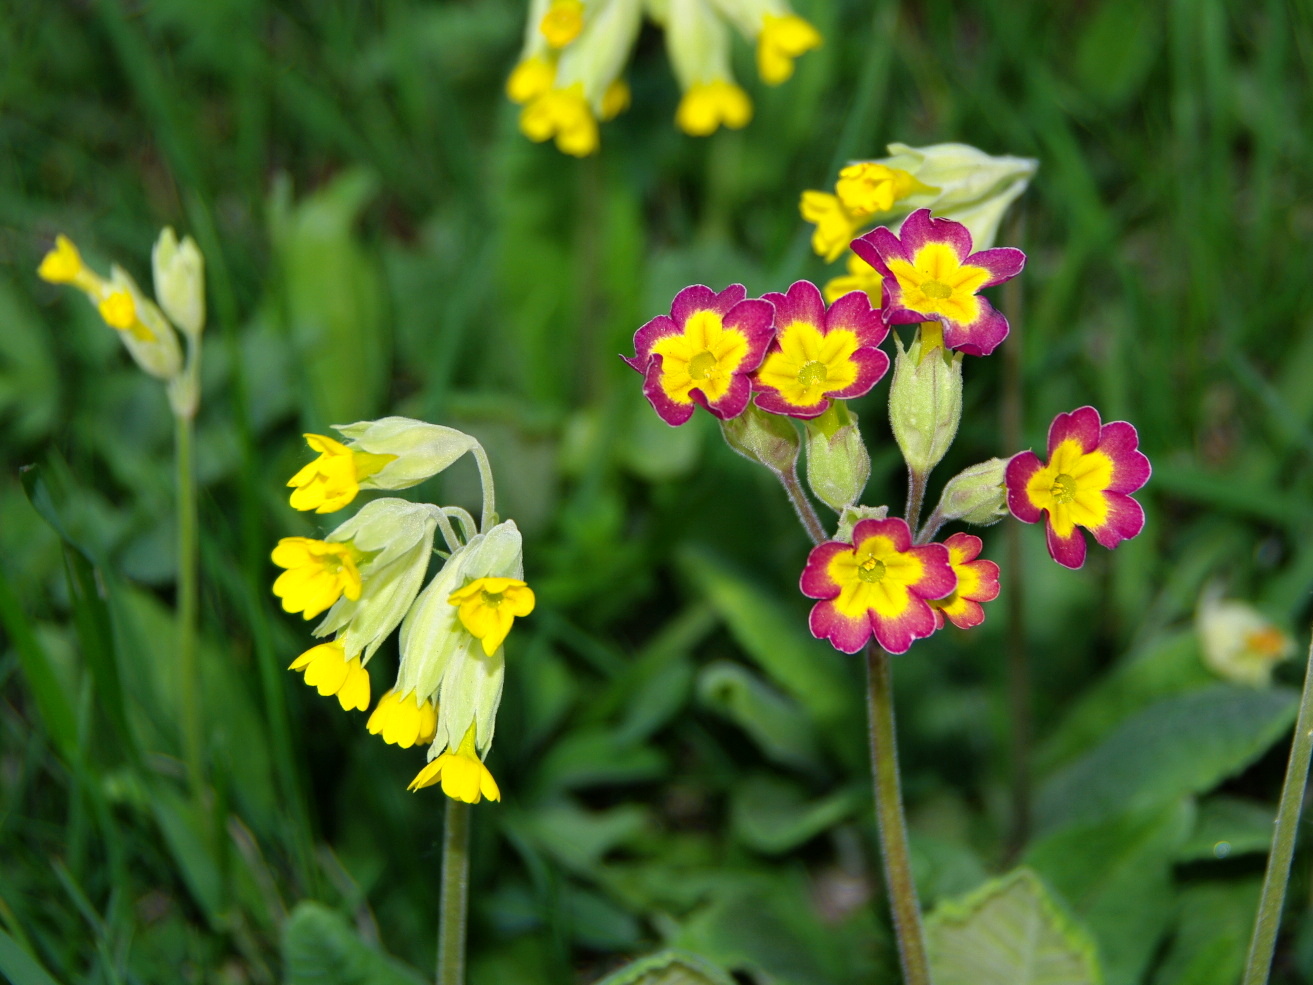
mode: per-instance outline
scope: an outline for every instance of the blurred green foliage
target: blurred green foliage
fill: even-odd
[[[1003,239],[1031,253],[1019,293],[998,301],[1014,321],[1028,444],[1039,445],[1052,415],[1087,402],[1136,425],[1155,466],[1144,536],[1070,574],[1050,564],[1038,529],[1023,529],[1021,567],[1004,568],[1004,594],[1024,592],[1023,622],[1010,637],[1004,599],[978,631],[941,633],[896,661],[901,760],[923,903],[1001,921],[1035,920],[1079,964],[1088,934],[1108,985],[1234,982],[1243,958],[1293,703],[1288,687],[1246,692],[1204,671],[1189,623],[1201,587],[1213,578],[1292,628],[1308,619],[1313,570],[1313,320],[1309,8],[1274,0],[1092,0],[1087,4],[798,2],[827,39],[780,89],[752,88],[758,115],[746,130],[693,141],[671,125],[677,94],[658,44],[642,38],[630,72],[634,109],[602,130],[602,154],[579,162],[523,140],[500,87],[518,48],[523,10],[510,0],[110,1],[39,4],[0,0],[0,455],[0,971],[16,983],[422,981],[433,962],[441,795],[404,791],[422,756],[387,747],[284,670],[309,634],[274,605],[268,551],[277,538],[331,527],[287,507],[282,483],[307,457],[298,433],[386,412],[467,428],[485,442],[499,475],[502,511],[520,523],[540,608],[515,634],[493,767],[506,800],[475,810],[470,983],[692,982],[818,985],[894,980],[896,964],[878,875],[858,665],[808,637],[796,579],[808,546],[778,488],[720,444],[706,415],[675,431],[657,421],[616,353],[684,284],[744,282],[753,294],[824,276],[796,210],[801,189],[828,186],[842,160],[882,154],[884,143],[956,141],[1041,159],[1040,174]],[[58,231],[103,270],[112,258],[143,279],[161,225],[192,233],[207,256],[210,312],[199,436],[204,693],[211,810],[198,817],[183,793],[173,655],[174,512],[168,406],[82,299],[38,282],[33,270]],[[1020,638],[1032,658],[1036,829],[1024,844],[1011,836],[1008,653]],[[941,474],[1014,450],[1000,437],[1001,357],[969,361],[964,429]],[[1313,981],[1307,859],[1299,859],[1275,981]],[[901,506],[902,478],[882,418],[883,385],[858,406],[875,466],[866,501]],[[475,474],[458,469],[427,493],[474,505]],[[1039,875],[979,887],[1022,859]],[[394,650],[372,664],[376,695],[389,683]],[[991,529],[985,555],[1005,560],[1005,536]],[[630,957],[677,948],[623,972]]]

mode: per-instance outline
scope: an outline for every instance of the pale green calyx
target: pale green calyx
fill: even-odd
[[[805,421],[807,448],[807,477],[810,488],[817,497],[837,512],[856,502],[864,490],[870,475],[870,458],[861,436],[856,416],[843,401],[835,401],[820,416]]]
[[[137,320],[149,331],[139,334],[127,330],[118,334],[136,363],[148,374],[166,381],[172,380],[180,374],[183,366],[182,354],[174,328],[153,301],[147,299],[129,273],[117,265],[112,265],[109,283],[111,290],[124,291],[131,297]]]
[[[888,515],[888,506],[871,507],[854,505],[845,507],[841,512],[838,526],[833,539],[846,542],[851,541],[853,530],[857,523],[867,519],[884,520]]]
[[[962,354],[945,349],[940,342],[943,333],[938,323],[929,323],[921,328],[911,346],[905,351],[897,341],[889,404],[891,429],[910,471],[921,476],[927,475],[946,453],[955,436],[960,422],[962,405]]]
[[[1006,495],[1005,474],[1009,459],[994,458],[967,468],[948,481],[936,512],[943,521],[959,520],[969,524],[985,526],[996,522],[1008,514]]]
[[[764,411],[753,404],[749,404],[745,411],[736,417],[720,421],[723,436],[730,447],[749,460],[763,465],[778,473],[788,473],[795,467],[800,447],[800,441],[797,430],[790,419]]]
[[[164,227],[152,251],[152,262],[155,292],[159,305],[179,329],[194,339],[198,339],[205,327],[204,259],[194,240],[189,235],[179,242],[172,227]]]
[[[348,442],[352,450],[374,455],[394,456],[394,459],[359,483],[362,488],[397,490],[411,487],[443,471],[468,452],[479,446],[473,437],[455,429],[398,416],[392,416],[376,420],[333,426]]]

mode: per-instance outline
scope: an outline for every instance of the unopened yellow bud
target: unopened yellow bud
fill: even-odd
[[[751,99],[741,87],[724,79],[718,79],[705,83],[696,83],[688,88],[681,100],[676,113],[676,122],[679,128],[689,135],[698,136],[707,136],[713,133],[722,125],[732,129],[743,128],[752,119],[753,111]]]
[[[551,89],[555,73],[555,66],[544,58],[532,57],[523,60],[516,65],[506,83],[506,94],[511,101],[520,105],[527,104]]]
[[[584,4],[579,0],[553,0],[550,8],[539,23],[539,30],[553,48],[558,49],[564,48],[578,37],[584,27]]]
[[[794,60],[805,52],[821,46],[822,40],[821,35],[809,22],[796,15],[777,16],[766,13],[757,44],[757,64],[760,77],[767,85],[778,85],[789,79],[794,71]]]

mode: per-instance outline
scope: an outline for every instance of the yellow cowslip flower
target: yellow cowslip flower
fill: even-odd
[[[99,296],[105,282],[87,267],[76,247],[68,237],[61,234],[56,237],[56,247],[47,253],[38,268],[38,275],[44,280],[50,283],[71,285],[92,296]]]
[[[735,83],[730,63],[730,31],[707,0],[670,0],[665,23],[668,51],[674,72],[683,92],[675,117],[676,125],[686,133],[696,136],[710,135],[723,126],[741,128],[751,121],[753,107],[747,93]]]
[[[432,760],[412,781],[407,789],[415,791],[441,781],[443,792],[453,799],[471,804],[478,803],[483,797],[495,801],[500,800],[500,792],[495,780],[476,752],[475,727],[472,723],[460,743],[456,752],[445,751]]]
[[[103,320],[111,327],[117,330],[129,332],[135,338],[143,342],[152,342],[156,340],[154,335],[138,316],[136,306],[130,293],[123,289],[110,290],[99,302],[97,308]]]
[[[855,253],[849,253],[846,264],[847,274],[832,279],[825,284],[823,290],[826,302],[831,304],[845,294],[855,291],[863,291],[868,297],[873,307],[879,309],[882,305],[882,292],[883,276],[870,265]]]
[[[331,513],[349,504],[359,492],[360,481],[379,472],[398,456],[356,451],[324,435],[308,433],[304,436],[311,449],[320,453],[319,458],[300,469],[286,484],[295,489],[290,498],[290,505],[295,509],[303,511],[313,510],[318,513]]]
[[[368,720],[367,729],[370,734],[381,735],[386,743],[397,745],[402,748],[409,748],[414,745],[431,743],[436,735],[437,723],[437,710],[431,701],[421,699],[414,689],[403,694],[394,688],[385,693]]]
[[[539,22],[539,31],[551,47],[557,49],[565,48],[579,36],[584,26],[585,7],[581,0],[552,0],[550,7]]]
[[[509,99],[518,105],[525,105],[551,89],[555,74],[555,63],[544,57],[532,56],[519,61],[506,82],[506,93]]]
[[[609,85],[604,93],[600,109],[600,120],[605,121],[612,120],[628,109],[631,103],[632,95],[630,88],[625,80],[617,79]]]
[[[342,643],[337,640],[315,646],[303,653],[289,666],[290,670],[304,672],[305,684],[316,687],[321,696],[336,695],[343,710],[367,710],[370,698],[370,678],[357,655],[347,659]]]
[[[705,136],[713,133],[723,125],[731,129],[739,129],[747,125],[752,118],[753,108],[751,100],[743,89],[734,83],[723,79],[717,79],[706,83],[695,83],[686,90],[677,109],[676,123],[684,132],[694,136]]]
[[[461,624],[474,636],[481,641],[485,655],[491,656],[501,645],[509,633],[515,618],[526,616],[532,612],[535,604],[534,593],[525,582],[511,578],[485,577],[474,581],[449,596],[448,602],[457,607]]]
[[[795,59],[806,52],[820,46],[822,42],[821,36],[814,26],[801,17],[791,14],[781,16],[765,13],[763,19],[762,28],[757,40],[757,67],[762,81],[769,85],[780,85],[793,75]]]
[[[584,98],[583,83],[575,83],[567,88],[552,88],[532,100],[522,110],[519,123],[522,132],[534,142],[543,142],[554,137],[557,148],[564,153],[578,157],[585,157],[595,152],[599,144],[597,122]]]
[[[358,564],[362,559],[360,554],[350,543],[332,542],[301,537],[289,537],[280,539],[271,556],[275,564],[286,569],[276,580],[273,587],[274,594],[281,598],[283,609],[288,612],[301,612],[308,621],[330,608],[342,597],[354,600],[360,598],[362,582]]]
[[[834,193],[850,213],[864,217],[876,213],[890,211],[895,203],[917,192],[933,194],[939,190],[924,185],[908,172],[871,161],[861,161],[846,166],[840,170]]]
[[[800,211],[803,219],[816,225],[812,238],[813,250],[828,262],[833,262],[846,250],[861,228],[861,218],[848,211],[836,195],[812,190],[803,191],[800,203]]]

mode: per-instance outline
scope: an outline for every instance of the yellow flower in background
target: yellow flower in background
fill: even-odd
[[[555,74],[555,63],[544,58],[535,56],[527,58],[519,62],[508,78],[506,86],[506,92],[509,99],[518,105],[527,104],[539,96],[551,90]]]
[[[275,564],[286,569],[275,581],[273,591],[282,601],[283,610],[292,613],[301,612],[306,620],[311,619],[333,606],[340,598],[359,599],[362,587],[361,577],[358,566],[361,556],[351,544],[332,542],[301,537],[289,537],[280,539],[271,556]]]
[[[403,694],[392,688],[383,695],[367,723],[367,730],[374,735],[380,735],[386,743],[397,745],[402,748],[409,748],[417,744],[431,743],[436,735],[437,721],[437,710],[432,701],[420,699],[414,689]]]
[[[304,436],[311,449],[320,453],[319,458],[305,466],[288,481],[287,485],[295,489],[290,498],[290,505],[297,510],[330,513],[342,508],[353,500],[359,492],[361,480],[376,474],[398,456],[392,455],[380,455],[355,451],[327,436],[308,433]]]
[[[500,792],[495,780],[476,752],[475,744],[475,726],[471,724],[455,753],[449,750],[437,755],[413,780],[407,789],[415,791],[441,781],[444,794],[456,800],[471,804],[478,803],[483,797],[495,801],[500,800]]]
[[[457,607],[461,624],[474,636],[481,641],[485,655],[492,656],[509,633],[515,618],[529,615],[533,610],[535,603],[534,593],[525,582],[510,578],[484,577],[449,595],[448,602]]]
[[[858,162],[841,168],[835,188],[835,194],[844,207],[855,215],[866,216],[891,210],[896,202],[918,192],[932,194],[939,190],[924,185],[908,172],[874,162]]]
[[[801,214],[803,219],[816,225],[812,238],[813,251],[828,262],[833,262],[846,250],[861,228],[861,218],[845,208],[838,196],[820,191],[809,190],[803,192],[800,203]]]
[[[290,670],[303,672],[306,685],[317,687],[320,696],[336,695],[343,710],[367,710],[370,698],[370,678],[357,655],[348,659],[341,641],[334,641],[318,645],[304,652],[289,666]]]
[[[575,83],[567,88],[550,88],[527,104],[521,112],[519,129],[531,140],[541,143],[553,138],[559,150],[572,156],[583,157],[595,152],[599,144],[597,122],[584,97],[583,83]]]
[[[38,275],[49,283],[68,284],[91,295],[100,295],[104,281],[86,266],[78,250],[69,238],[61,234],[56,237],[56,247],[47,253],[38,268]]]
[[[138,341],[149,342],[155,341],[155,337],[148,327],[142,323],[138,316],[136,306],[130,293],[123,289],[116,289],[108,292],[97,305],[101,317],[110,327],[131,333]]]
[[[1295,651],[1295,642],[1285,631],[1251,605],[1242,601],[1221,599],[1214,590],[1209,590],[1201,600],[1196,616],[1196,629],[1200,640],[1204,662],[1217,675],[1232,682],[1253,687],[1270,686],[1272,673],[1276,664],[1290,656]]]
[[[732,129],[740,129],[750,122],[753,112],[752,103],[745,91],[734,83],[723,80],[715,80],[705,83],[694,83],[684,94],[677,109],[676,122],[684,132],[694,136],[705,136],[713,133],[722,126]]]
[[[757,68],[762,81],[769,85],[779,85],[791,78],[794,72],[794,60],[807,52],[820,46],[822,42],[821,34],[807,21],[796,15],[778,16],[765,12],[757,44]]]
[[[882,307],[882,292],[883,276],[855,253],[849,253],[846,263],[847,274],[832,279],[824,285],[823,291],[826,302],[831,304],[845,294],[855,291],[863,291],[868,297],[873,307],[878,308]]]
[[[566,47],[578,37],[584,26],[585,5],[581,0],[552,0],[550,7],[539,22],[539,31],[552,48],[559,49]]]

